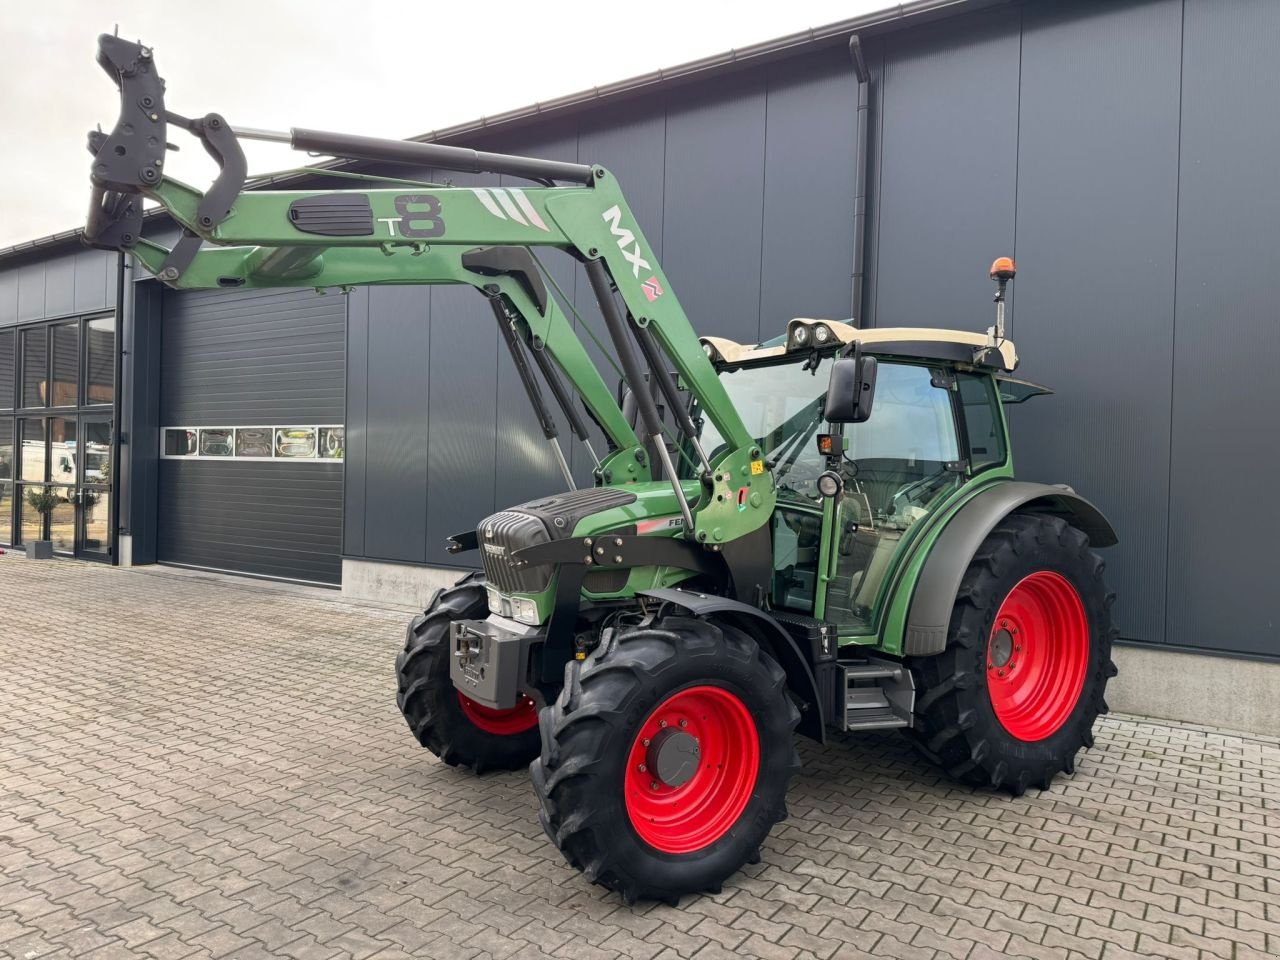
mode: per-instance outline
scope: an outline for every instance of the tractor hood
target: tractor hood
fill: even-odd
[[[511,559],[517,551],[534,545],[575,536],[591,536],[606,532],[655,536],[679,534],[684,528],[672,486],[665,482],[644,482],[618,487],[605,487],[571,491],[535,500],[503,510],[487,518],[478,525],[477,538],[488,583],[502,593],[534,594],[546,590],[554,573],[553,567],[523,565]],[[686,483],[686,494],[692,501],[697,499],[698,485],[695,480]]]

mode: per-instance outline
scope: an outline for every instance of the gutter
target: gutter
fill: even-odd
[[[849,38],[849,49],[858,83],[857,120],[857,148],[855,170],[853,237],[854,243],[851,276],[851,307],[852,327],[863,327],[863,316],[865,270],[866,192],[868,152],[868,128],[870,75],[864,59],[859,36],[855,34]]]
[[[114,323],[114,342],[112,420],[109,487],[108,522],[108,544],[111,566],[119,565],[120,519],[122,512],[122,492],[121,445],[123,398],[124,317],[126,306],[126,254],[120,250],[117,254],[116,277],[116,299]]]

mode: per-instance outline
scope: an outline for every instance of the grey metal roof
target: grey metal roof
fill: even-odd
[[[898,3],[879,11],[809,29],[739,49],[735,49],[613,83],[422,134],[410,139],[421,142],[455,142],[480,134],[519,127],[719,75],[845,43],[853,33],[870,36],[951,16],[963,11],[1010,3],[1014,0],[917,0],[906,3]],[[0,261],[63,246],[82,237],[82,226],[0,249]],[[292,173],[250,180],[250,187],[263,187],[305,179],[308,174]],[[359,161],[333,160],[307,167],[319,174],[328,169],[342,169],[360,165]],[[167,213],[161,207],[148,212],[146,219],[167,218]]]

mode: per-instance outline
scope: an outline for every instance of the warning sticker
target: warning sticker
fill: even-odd
[[[753,476],[758,475],[762,475],[764,472],[764,464],[761,460],[756,460],[751,463],[751,473]]]

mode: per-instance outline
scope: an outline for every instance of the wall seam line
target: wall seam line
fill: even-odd
[[[1017,252],[1017,234],[1020,162],[1021,145],[1020,140],[1022,76],[1025,30],[1025,8],[1019,7],[1019,45],[1017,91],[1017,102],[1015,114],[1015,165],[1013,199],[1013,233],[1011,254],[1016,264]]]
[[[769,128],[768,123],[771,73],[766,67],[763,88],[763,119],[762,142],[761,189],[759,208],[761,215],[761,223],[758,260],[757,307],[757,343],[764,341],[763,320],[763,279],[767,224],[766,219],[766,200],[768,176],[768,144]]]
[[[1180,22],[1177,151],[1175,167],[1174,214],[1173,287],[1171,305],[1171,342],[1169,408],[1169,442],[1167,467],[1164,587],[1164,600],[1162,608],[1162,644],[1169,646],[1169,609],[1172,550],[1172,523],[1174,428],[1177,316],[1177,303],[1179,268],[1182,134],[1186,35],[1186,0],[1182,0]]]

